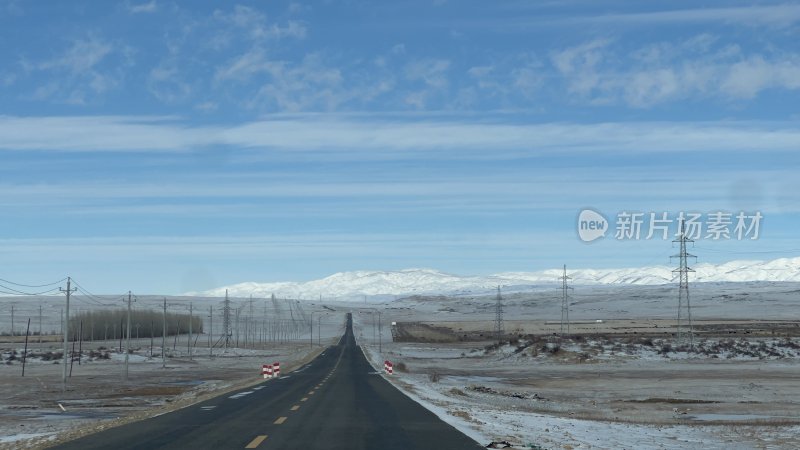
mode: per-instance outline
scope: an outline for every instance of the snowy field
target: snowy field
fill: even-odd
[[[261,301],[251,317],[249,299],[234,299],[232,304],[230,344],[226,350],[221,329],[222,315],[220,309],[214,316],[214,334],[207,333],[212,329],[207,307],[219,307],[221,298],[167,298],[170,312],[188,312],[188,301],[192,302],[194,312],[206,310],[203,320],[204,334],[168,336],[162,357],[161,338],[132,338],[127,381],[124,367],[126,340],[112,339],[76,343],[74,356],[68,370],[67,390],[62,392],[63,346],[60,336],[44,335],[41,343],[36,335],[29,339],[24,378],[21,371],[25,335],[4,333],[0,340],[0,448],[42,448],[64,439],[189,405],[206,398],[262,380],[260,373],[262,364],[280,362],[284,374],[301,365],[340,337],[344,329],[344,312],[339,304],[322,306],[309,303],[298,308],[280,300],[277,310],[271,300]],[[18,298],[2,298],[0,304],[41,301],[50,317],[64,297],[49,297],[40,299]],[[313,339],[307,327],[313,318]],[[95,304],[95,311],[111,308]],[[140,308],[149,299],[139,299]],[[265,304],[268,320],[264,320]],[[38,306],[34,311],[38,320]]]
[[[607,286],[577,289],[571,303],[574,337],[560,339],[552,333],[559,330],[560,299],[557,291],[503,295],[506,329],[533,334],[496,346],[490,340],[461,342],[391,342],[391,322],[419,322],[457,330],[492,329],[495,310],[495,297],[418,297],[391,302],[383,312],[383,339],[379,344],[373,331],[372,314],[356,314],[356,333],[373,363],[379,365],[387,358],[400,367],[390,379],[403,391],[484,445],[494,441],[509,441],[516,448],[605,448],[609,449],[674,448],[744,449],[757,448],[800,449],[800,385],[796,384],[800,367],[800,340],[797,325],[800,317],[800,292],[796,283],[698,284],[692,288],[693,314],[697,323],[715,331],[698,335],[692,350],[674,344],[675,287],[669,286]],[[741,330],[763,323],[781,325],[777,336],[744,334]],[[731,326],[738,334],[721,336]]]
[[[570,303],[571,331],[581,337],[558,339],[561,295],[555,287],[522,292],[503,292],[504,325],[513,338],[498,346],[492,344],[490,332],[483,341],[421,342],[392,342],[393,323],[424,323],[458,332],[493,329],[495,295],[416,296],[387,301],[371,297],[354,302],[302,301],[238,298],[232,300],[232,344],[227,354],[207,346],[221,338],[222,298],[205,297],[167,297],[168,312],[192,313],[202,318],[204,333],[193,335],[191,360],[188,335],[167,343],[167,368],[162,368],[160,343],[157,337],[152,351],[150,338],[133,339],[129,382],[124,384],[119,338],[84,343],[80,366],[74,361],[68,391],[61,393],[61,365],[44,355],[60,351],[61,343],[32,337],[25,378],[21,377],[21,325],[30,316],[32,329],[38,325],[38,303],[43,304],[43,330],[58,329],[63,297],[0,299],[0,330],[10,330],[9,305],[15,301],[14,335],[0,338],[2,390],[0,448],[33,448],[64,437],[69,429],[90,430],[162,412],[255,380],[261,363],[277,360],[292,368],[341,335],[344,313],[353,312],[357,340],[376,364],[390,358],[398,369],[391,380],[409,395],[481,443],[506,440],[521,448],[800,448],[800,397],[797,326],[800,313],[800,283],[692,284],[693,315],[699,332],[694,352],[671,343],[677,303],[675,286],[575,286]],[[776,335],[753,334],[720,335],[718,330],[741,326],[749,329],[765,321],[765,327],[784,326]],[[97,305],[84,298],[73,303],[87,310],[120,309],[122,301],[108,299]],[[133,307],[158,311],[164,300],[159,297],[140,297]],[[268,330],[280,322],[284,328],[280,338]],[[703,327],[723,327],[703,336]],[[306,326],[313,322],[313,339]]]

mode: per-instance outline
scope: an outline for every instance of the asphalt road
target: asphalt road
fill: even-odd
[[[373,370],[353,338],[351,319],[348,314],[347,330],[337,345],[330,347],[309,364],[278,379],[266,381],[254,387],[231,393],[167,414],[93,434],[57,447],[61,449],[242,449],[247,448],[270,449],[381,449],[417,449],[456,450],[479,449],[479,445],[400,392]]]

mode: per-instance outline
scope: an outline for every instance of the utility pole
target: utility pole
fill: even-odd
[[[81,365],[82,351],[82,342],[83,338],[82,331],[82,325],[83,321],[81,319],[79,329],[79,349],[78,351],[79,365]],[[74,343],[73,346],[74,348]]]
[[[559,278],[562,282],[562,294],[561,317],[561,326],[560,331],[561,337],[570,332],[569,309],[569,300],[568,291],[573,288],[568,286],[568,281],[572,278],[567,276],[566,265],[563,265],[563,276]]]
[[[59,288],[59,292],[64,292],[66,296],[65,316],[62,322],[62,326],[64,334],[64,344],[62,384],[62,391],[66,391],[67,377],[68,351],[69,353],[68,342],[68,334],[69,306],[71,293],[76,291],[77,288],[71,288],[71,278],[68,276],[66,289]]]
[[[253,328],[253,299],[251,293],[250,298],[249,311],[249,315],[246,319],[246,340],[250,341],[251,348],[255,348],[254,344],[255,338],[255,331]]]
[[[322,316],[320,315],[318,318],[318,346],[321,346],[321,320]],[[313,338],[313,331],[312,333],[312,340]]]
[[[165,350],[165,343],[167,331],[166,310],[166,299],[164,296],[163,303],[163,313],[162,318],[163,322],[162,327],[162,348],[161,352],[162,360],[162,368],[165,368],[166,361]]]
[[[236,309],[235,316],[235,347],[239,348],[240,323],[240,317],[241,307],[240,307]]]
[[[498,286],[497,289],[496,303],[495,332],[495,337],[499,344],[502,337],[505,333],[504,328],[504,323],[503,312],[502,299],[501,295],[500,286]]]
[[[266,343],[268,339],[266,326],[267,328],[267,302],[265,298],[264,303],[263,319],[262,326],[262,342],[266,347]]]
[[[679,243],[680,249],[679,254],[672,257],[679,259],[679,267],[672,272],[679,274],[679,290],[676,339],[679,344],[685,343],[684,330],[686,326],[683,322],[682,313],[685,305],[688,321],[689,346],[693,349],[693,327],[689,297],[688,274],[695,271],[688,266],[688,258],[696,258],[696,256],[688,253],[686,247],[687,242],[694,242],[694,240],[687,238],[685,231],[685,223],[681,219],[679,236],[672,243]]]
[[[38,343],[41,344],[42,334],[42,306],[40,302],[39,307],[39,314],[38,339]]]
[[[128,293],[127,311],[126,338],[125,364],[124,379],[127,383],[129,379],[129,356],[130,350],[131,328],[131,309],[132,295],[130,290]]]
[[[209,356],[213,358],[213,341],[212,337],[213,333],[213,306],[209,306],[209,312],[210,326],[208,340],[209,352]]]
[[[11,305],[11,335],[12,337],[15,335],[14,328],[15,308],[15,304],[13,302]]]
[[[189,333],[187,345],[187,350],[189,355],[189,359],[192,360],[192,351],[191,347],[192,333],[192,314],[193,316],[192,307],[192,303],[191,301],[189,307],[190,305],[189,311],[190,309],[189,329]]]
[[[27,356],[28,343],[28,339],[30,328],[30,323],[31,319],[29,318],[28,317],[25,339],[25,343],[24,350],[22,356],[22,377],[24,377],[25,371],[25,367]]]
[[[232,332],[231,334],[230,311],[230,302],[227,288],[225,294],[225,299],[223,309],[223,331],[225,338],[225,351],[227,352],[228,346],[229,348]]]

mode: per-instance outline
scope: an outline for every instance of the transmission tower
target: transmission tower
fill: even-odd
[[[560,333],[562,337],[570,332],[569,309],[569,298],[568,291],[573,288],[568,286],[568,280],[573,279],[567,276],[566,265],[563,265],[563,276],[559,278],[562,282],[562,294],[561,317],[561,324]]]
[[[679,286],[677,322],[676,339],[678,344],[683,344],[685,341],[686,328],[688,328],[688,337],[690,348],[693,348],[693,329],[689,293],[688,278],[688,274],[695,271],[688,266],[688,258],[696,258],[696,256],[688,253],[686,249],[686,242],[695,242],[686,236],[685,229],[685,223],[681,219],[679,237],[672,242],[679,243],[680,250],[678,255],[674,255],[673,258],[679,258],[679,267],[672,272],[678,274]],[[688,323],[684,323],[684,308],[686,312],[686,319]]]
[[[225,341],[225,349],[227,350],[231,343],[232,334],[231,325],[231,309],[230,302],[228,294],[228,290],[226,288],[225,299],[223,309],[223,330]]]
[[[495,329],[495,337],[499,344],[501,339],[505,333],[504,329],[503,308],[502,303],[502,299],[500,290],[500,286],[497,287],[496,306]]]

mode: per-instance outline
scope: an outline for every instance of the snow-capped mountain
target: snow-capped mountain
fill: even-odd
[[[319,280],[304,282],[277,282],[269,283],[247,282],[186,295],[223,296],[227,290],[232,297],[244,297],[249,296],[266,297],[274,294],[279,297],[300,298],[316,298],[361,299],[365,296],[404,296],[418,294],[431,294],[486,293],[500,286],[509,289],[553,285],[557,284],[562,273],[561,268],[534,272],[509,272],[486,276],[460,276],[429,269],[406,269],[395,271],[355,271],[338,273]],[[744,282],[749,281],[800,282],[800,257],[778,259],[770,261],[733,261],[717,265],[711,264],[699,264],[693,267],[696,272],[690,275],[690,282]],[[637,268],[611,269],[583,269],[567,270],[573,284],[582,285],[656,285],[674,282],[673,267],[660,266]]]

